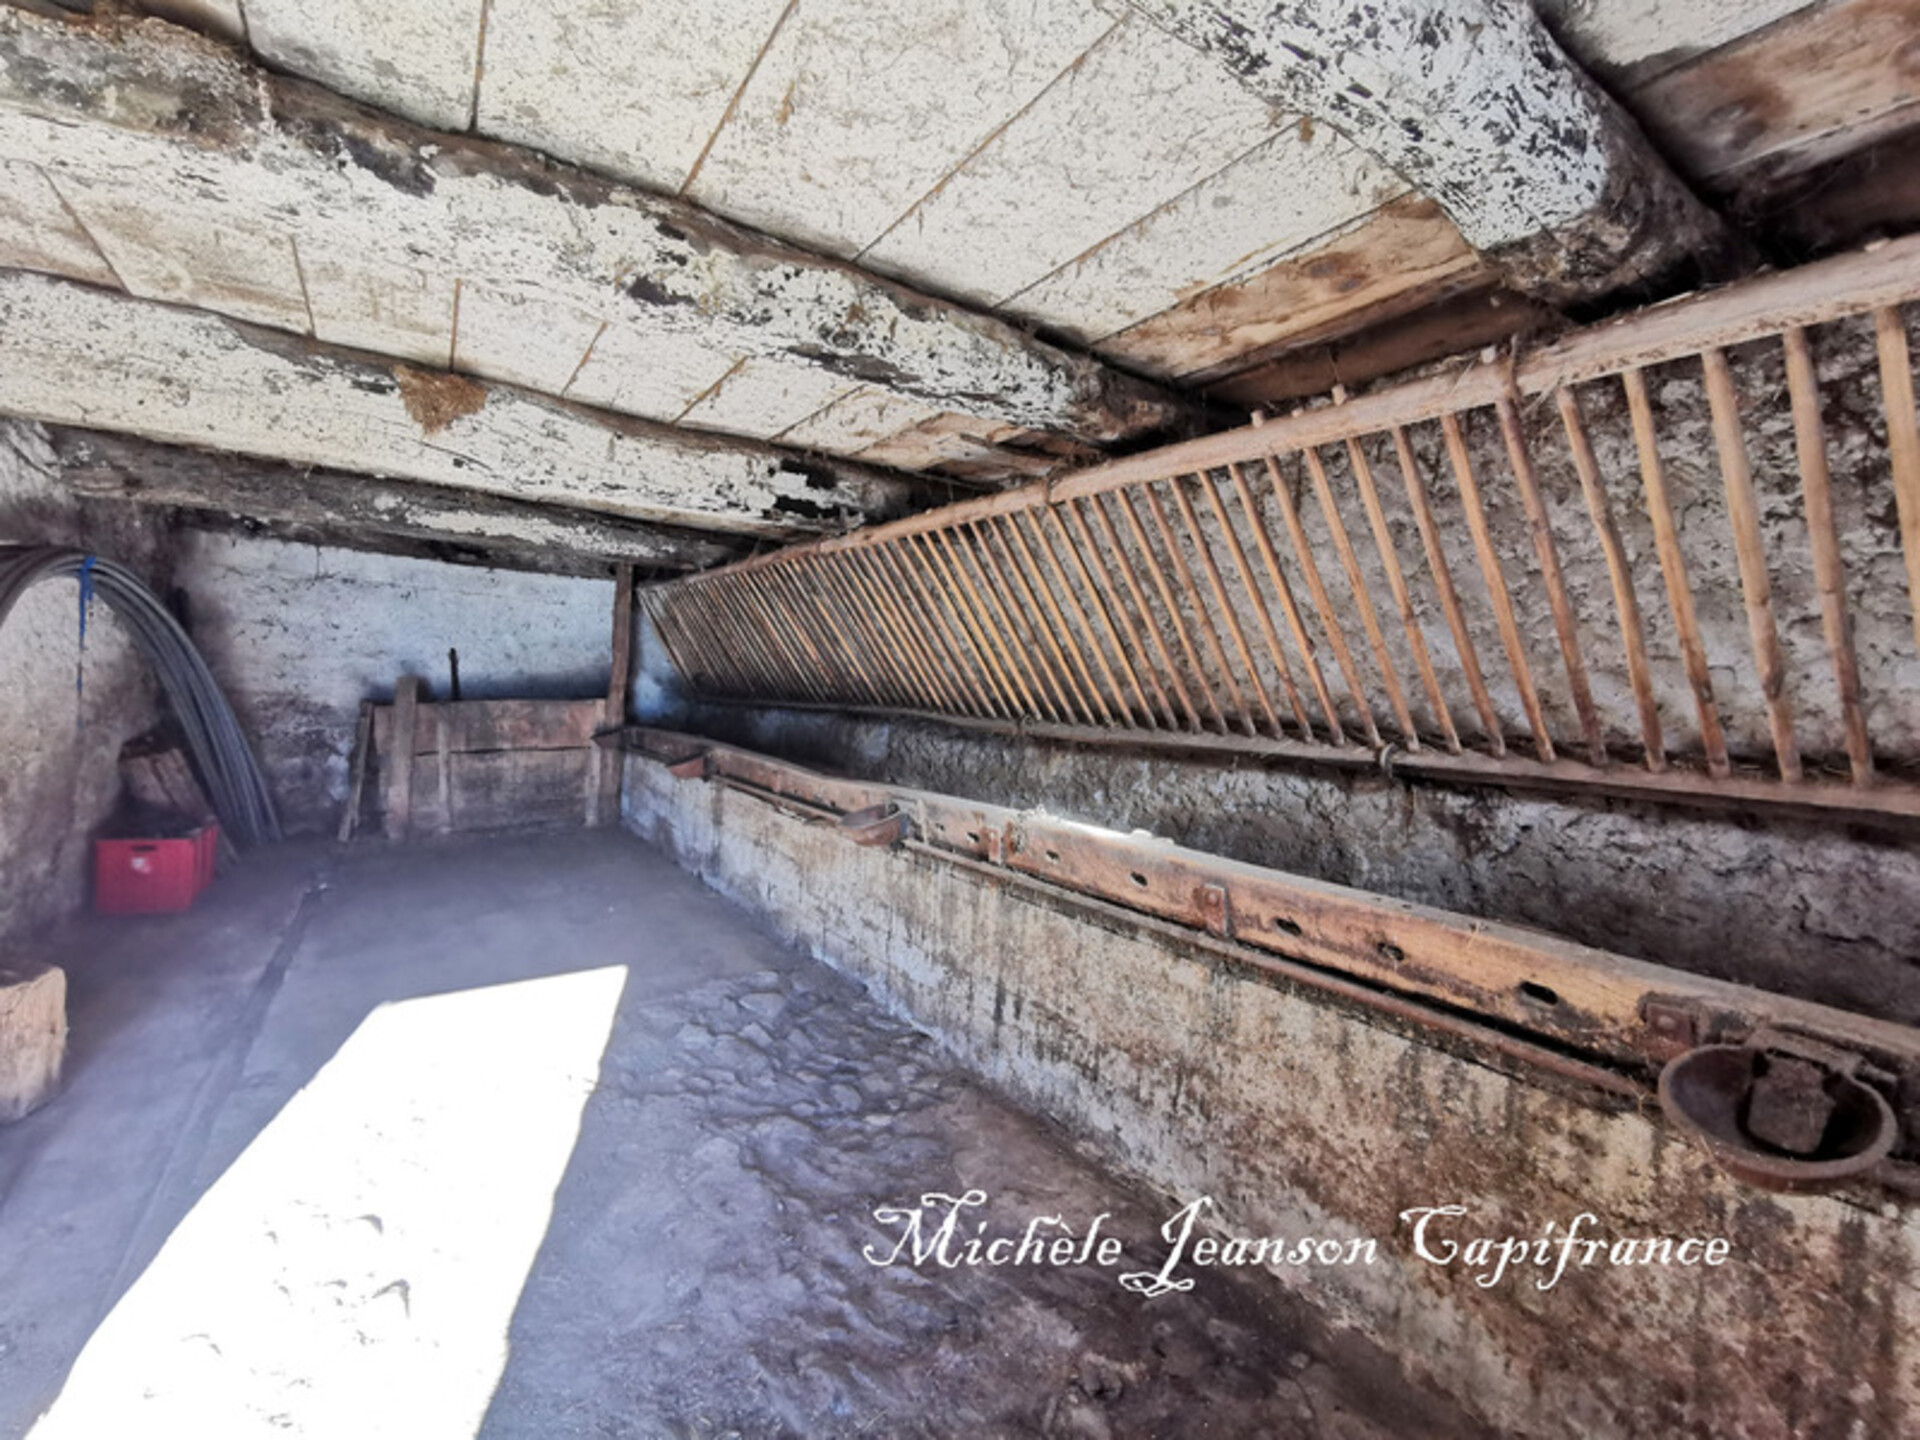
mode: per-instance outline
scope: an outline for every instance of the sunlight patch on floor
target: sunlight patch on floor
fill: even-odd
[[[613,967],[393,1003],[377,1009],[193,1208],[149,1267],[89,1339],[56,1403],[32,1432],[31,1440],[97,1440],[104,1436],[232,1437],[253,1435],[417,1439],[474,1435],[505,1365],[512,1314],[547,1227],[613,1025],[627,970]]]

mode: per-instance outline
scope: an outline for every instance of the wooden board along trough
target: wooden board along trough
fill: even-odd
[[[1409,1002],[1437,1016],[1469,1017],[1478,1024],[1626,1077],[1648,1077],[1677,1052],[1701,1043],[1740,1043],[1762,1030],[1802,1036],[1857,1056],[1908,1086],[1920,1085],[1920,1029],[1642,961],[1530,929],[1421,905],[1187,849],[1162,838],[1114,831],[947,795],[830,776],[686,733],[631,726],[623,732],[625,746],[689,779],[717,781],[822,823],[866,810],[900,812],[912,827],[908,846],[927,856],[987,867],[989,872],[1186,929],[1214,945],[1231,947],[1255,970],[1280,965],[1292,978],[1335,980],[1340,992],[1400,1013]]]

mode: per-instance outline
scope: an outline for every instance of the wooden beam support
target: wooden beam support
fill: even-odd
[[[617,729],[626,723],[633,663],[635,574],[631,564],[617,566],[614,582],[609,683],[602,720],[604,729]],[[622,766],[617,752],[596,746],[591,762],[594,782],[593,801],[588,817],[589,826],[602,826],[619,823]]]
[[[1528,5],[1479,0],[1390,5],[1354,0],[1304,5],[1257,0],[1129,0],[1131,7],[1171,35],[1216,59],[1227,76],[1277,106],[1332,125],[1443,206],[1469,243],[1501,265],[1514,288],[1561,304],[1713,263],[1730,245],[1724,225],[1691,194],[1627,116],[1554,42]]]
[[[795,455],[772,447],[632,420],[448,373],[395,365],[205,313],[144,301],[30,272],[0,270],[0,413],[344,471],[390,476],[531,503],[564,506],[632,519],[774,538],[844,529],[850,521],[886,518],[914,508],[924,491],[919,482],[842,461]]]
[[[408,839],[411,830],[412,780],[417,745],[416,720],[421,701],[422,683],[419,677],[408,675],[397,680],[392,710],[394,718],[389,732],[392,737],[385,767],[384,830],[389,842]]]
[[[1187,402],[1094,361],[1041,343],[1008,324],[726,223],[688,203],[645,193],[503,145],[421,128],[247,63],[235,50],[158,20],[58,20],[0,5],[0,160],[36,168],[117,279],[128,290],[413,358],[462,356],[482,342],[487,314],[523,316],[492,326],[522,358],[574,331],[550,390],[582,396],[596,366],[612,407],[667,420],[687,407],[631,399],[654,365],[715,366],[681,401],[690,401],[742,363],[787,374],[824,400],[867,387],[942,413],[1104,443],[1170,427],[1188,416]]]
[[[327,470],[315,470],[74,428],[48,426],[53,449],[63,465],[60,479],[78,495],[168,507],[257,524],[305,542],[410,554],[426,559],[470,559],[499,568],[602,577],[613,564],[626,564],[656,575],[701,569],[737,557],[740,545],[728,538],[474,492]]]

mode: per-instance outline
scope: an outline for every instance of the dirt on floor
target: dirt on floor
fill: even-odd
[[[618,832],[574,833],[383,849],[286,848],[227,877],[189,917],[77,924],[54,957],[71,972],[74,1046],[66,1093],[0,1136],[0,1435],[167,1434],[593,1436],[1443,1436],[1481,1433],[1455,1408],[1409,1385],[1388,1357],[1252,1271],[1199,1270],[1195,1288],[1146,1298],[1118,1277],[1156,1269],[1168,1249],[1159,1229],[1184,1203],[1105,1171],[1061,1129],[1003,1104],[846,978],[778,944],[657,854]],[[1009,1257],[1031,1224],[1040,1237],[1076,1239],[1063,1263],[965,1264],[970,1239]],[[931,1245],[948,1213],[958,1221],[946,1251],[912,1264],[908,1216]],[[413,1394],[382,1388],[385,1365]]]

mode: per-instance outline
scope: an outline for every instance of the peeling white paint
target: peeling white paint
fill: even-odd
[[[141,198],[143,236],[152,252],[193,254],[210,234],[289,235],[304,253],[363,258],[373,268],[415,268],[472,285],[536,297],[650,333],[689,336],[733,356],[768,355],[947,404],[999,409],[1009,422],[1099,437],[1170,419],[1174,407],[1092,364],[1038,345],[1008,325],[886,287],[861,274],[720,229],[690,210],[629,190],[516,169],[512,160],[435,148],[352,116],[302,115],[295,100],[262,114],[262,79],[226,51],[152,22],[108,36],[0,8],[0,159],[39,161],[55,182]],[[169,288],[135,291],[178,298],[181,285],[157,276]],[[242,314],[265,320],[267,307],[249,303]],[[222,308],[220,295],[205,287],[207,308]]]
[[[785,445],[854,454],[907,428],[935,418],[940,413],[926,406],[868,387],[848,395],[815,414],[805,418],[776,437]]]
[[[441,130],[465,130],[471,115],[484,0],[379,0],[375,3],[313,3],[309,0],[244,0],[246,25],[254,50],[277,67],[312,78],[390,112]]]
[[[995,455],[992,445],[1009,437],[1005,429],[977,417],[943,414],[904,428],[861,451],[861,458],[902,470],[923,471],[941,463],[984,463]]]
[[[0,161],[0,265],[41,270],[101,285],[117,285],[117,281],[95,247],[64,208],[54,188],[36,166],[22,161]]]
[[[1590,68],[1605,71],[1633,70],[1632,81],[1640,84],[1696,55],[1710,51],[1796,12],[1810,8],[1817,0],[1534,0],[1537,9],[1570,51]]]
[[[353,472],[391,476],[619,515],[751,533],[779,533],[816,526],[814,506],[887,509],[899,502],[899,488],[874,474],[818,489],[772,451],[599,422],[588,414],[509,389],[486,389],[482,406],[428,430],[413,416],[387,368],[321,356],[201,312],[143,302],[34,274],[0,273],[0,412]],[[803,504],[800,514],[781,507],[784,501]]]
[[[454,351],[454,369],[556,395],[562,394],[603,324],[597,316],[566,306],[466,283],[461,286]]]
[[[806,0],[776,36],[688,194],[709,208],[831,253],[850,257],[874,241],[948,173],[1048,86],[1113,24],[1112,18],[1077,0]]]
[[[680,417],[680,424],[767,439],[799,423],[859,387],[856,382],[808,368],[769,359],[748,359],[710,390]]]
[[[185,227],[167,203],[149,204],[144,194],[131,185],[96,186],[64,174],[57,187],[122,282],[134,293],[148,298],[212,309],[246,320],[300,333],[309,331],[309,316],[291,235],[243,224]]]
[[[673,422],[710,387],[718,382],[739,362],[737,358],[691,335],[648,333],[624,324],[609,324],[593,344],[566,393],[567,398],[655,421]]]
[[[1017,293],[1268,140],[1282,123],[1292,123],[1239,86],[1225,83],[1179,43],[1143,24],[1130,23],[1115,30],[1040,99],[866,254],[865,264],[987,305]]]
[[[1317,6],[1274,6],[1270,0],[1128,0],[1166,33],[1217,57],[1225,68],[1215,76],[1339,127],[1446,207],[1470,243],[1483,250],[1512,245],[1586,217],[1606,193],[1609,159],[1597,141],[1609,123],[1522,0],[1333,0]]]
[[[1406,192],[1404,182],[1328,127],[1311,128],[1307,139],[1297,123],[1095,249],[1001,304],[1001,310],[1053,328],[1083,343],[1093,343],[1220,283],[1301,249]]]
[[[454,286],[451,279],[414,268],[370,264],[360,257],[342,257],[328,250],[302,250],[301,267],[317,339],[425,364],[445,366],[451,350]]]
[[[489,136],[527,146],[641,185],[674,192],[685,182],[783,9],[786,0],[733,0],[721,6],[698,0],[650,0],[642,6],[615,0],[491,0],[486,53],[476,128]]]

